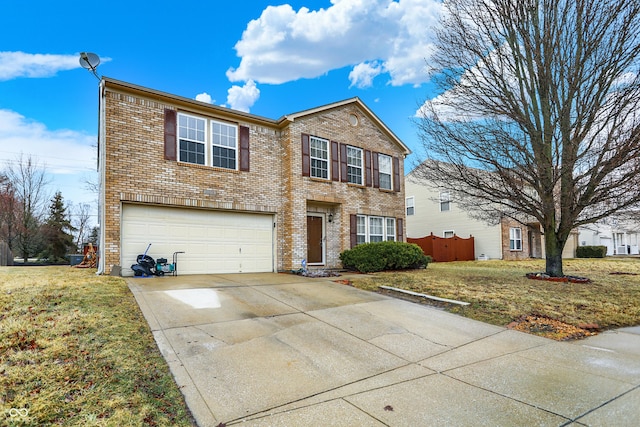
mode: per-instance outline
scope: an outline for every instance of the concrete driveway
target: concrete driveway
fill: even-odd
[[[235,425],[254,426],[425,426],[603,425],[638,426],[640,411],[640,328],[630,328],[571,343],[557,342],[474,321],[433,308],[355,289],[326,279],[311,279],[293,275],[267,273],[126,279],[199,426]]]

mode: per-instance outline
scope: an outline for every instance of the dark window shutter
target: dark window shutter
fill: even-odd
[[[340,162],[341,182],[346,182],[348,181],[347,170],[347,146],[344,144],[340,144]]]
[[[240,126],[239,130],[240,144],[240,171],[250,171],[250,131],[249,127]]]
[[[303,133],[301,137],[302,145],[302,176],[310,176],[310,150],[309,135]]]
[[[364,171],[365,179],[365,184],[368,188],[372,186],[371,162],[371,151],[367,150],[364,151],[365,157],[364,161],[365,165],[365,173]]]
[[[372,161],[373,167],[373,187],[375,188],[379,188],[380,186],[379,165],[379,153],[373,153]]]
[[[401,218],[397,218],[396,220],[397,234],[396,240],[400,242],[403,242],[404,240],[403,229],[403,219]]]
[[[355,214],[351,214],[350,217],[350,247],[352,248],[356,246],[357,244],[357,215]]]
[[[177,111],[169,109],[164,109],[164,155],[165,159],[170,160],[177,160]]]
[[[339,148],[339,144],[335,141],[331,141],[331,176],[333,181],[339,181],[340,169]]]
[[[400,167],[399,158],[397,157],[393,157],[393,189],[395,192],[399,192],[401,188],[400,183]]]

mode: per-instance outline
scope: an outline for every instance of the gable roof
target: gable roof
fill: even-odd
[[[256,124],[282,129],[299,118],[320,112],[348,105],[353,103],[359,108],[396,144],[404,151],[405,156],[411,154],[411,150],[357,97],[352,98],[286,115],[275,120],[244,112],[160,91],[102,76],[101,87],[107,87],[116,91],[120,90],[141,95],[148,98],[163,101],[167,101],[193,111],[212,112],[220,116],[239,119]]]
[[[411,154],[411,151],[379,117],[373,113],[359,97],[351,98],[317,107],[286,115],[280,119],[280,121],[284,120],[292,122],[299,118],[336,108],[342,107],[350,104],[354,104],[367,114],[367,116],[396,144],[401,147],[404,152],[405,156]]]

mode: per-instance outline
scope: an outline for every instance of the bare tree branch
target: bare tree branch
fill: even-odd
[[[452,0],[445,2],[447,12],[438,31],[437,53],[434,57],[438,72],[436,81],[443,94],[423,104],[417,124],[428,160],[415,169],[414,176],[435,186],[452,190],[460,205],[478,216],[506,215],[524,221],[538,220],[544,232],[548,274],[562,275],[562,250],[572,230],[579,225],[588,224],[640,204],[640,116],[637,109],[640,98],[640,0],[621,1],[551,0]]]

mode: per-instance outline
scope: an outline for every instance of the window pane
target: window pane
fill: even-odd
[[[395,241],[395,230],[396,226],[394,218],[386,218],[386,240],[389,241]]]
[[[510,231],[510,250],[522,250],[521,228],[511,228]]]
[[[406,214],[409,215],[414,215],[415,211],[415,201],[413,196],[409,197],[407,197],[405,202],[406,208]]]
[[[347,146],[347,182],[362,185],[363,182],[362,177],[362,150],[358,148],[354,147]]]
[[[213,149],[213,159],[212,166],[230,169],[236,169],[235,150],[231,149],[214,146]]]
[[[204,154],[205,148],[204,144],[196,142],[180,139],[179,142],[179,161],[203,165],[205,164],[205,156]]]
[[[237,145],[237,126],[220,122],[212,121],[212,166],[230,169],[236,169]]]
[[[384,237],[383,218],[377,217],[369,217],[369,242],[378,242],[383,241]]]
[[[183,115],[178,115],[178,134],[179,138],[184,139],[188,139],[193,141],[204,142],[205,140],[204,127],[205,129],[205,120],[195,117]]]
[[[326,179],[329,179],[329,162],[328,141],[320,138],[312,137],[310,139],[311,177]]]
[[[392,189],[392,185],[391,176],[390,174],[386,174],[380,173],[379,176],[379,182],[380,188],[390,190]]]
[[[365,243],[366,241],[366,217],[364,216],[357,216],[357,225],[356,229],[357,239],[357,244]]]

